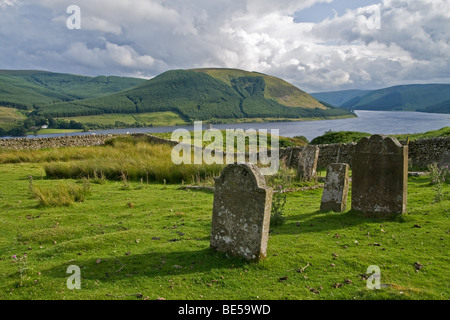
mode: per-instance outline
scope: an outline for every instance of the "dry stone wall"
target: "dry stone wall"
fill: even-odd
[[[0,148],[4,148],[17,150],[22,149],[35,149],[64,147],[83,146],[90,146],[103,145],[106,140],[122,135],[110,135],[87,135],[45,138],[30,138],[0,139]],[[421,139],[409,143],[409,166],[415,168],[420,168],[425,169],[431,164],[436,163],[442,166],[449,165],[450,141],[450,137],[439,138]],[[355,143],[338,144],[318,145],[320,149],[317,168],[326,168],[333,163],[346,163],[352,166],[352,154]],[[292,151],[293,148],[280,149],[280,159],[288,160],[287,166],[298,163],[298,159],[295,158],[297,153]],[[135,134],[132,136],[147,136],[148,141],[155,143],[162,143],[174,146],[179,143],[153,136],[144,134]],[[401,140],[402,145],[407,143]]]
[[[27,149],[31,150],[51,148],[70,147],[78,147],[91,146],[104,145],[105,141],[114,137],[118,135],[81,135],[79,136],[51,137],[52,138],[22,138],[4,139],[0,139],[0,148],[12,149],[14,150]]]
[[[416,168],[426,169],[431,164],[435,163],[442,166],[449,165],[450,137],[443,137],[441,138],[436,138],[420,139],[409,143],[409,167]],[[320,149],[318,164],[318,168],[327,168],[330,164],[338,162],[352,165],[352,154],[355,143],[351,143],[347,144],[337,144],[319,145]],[[401,145],[406,145],[406,141],[400,141]]]

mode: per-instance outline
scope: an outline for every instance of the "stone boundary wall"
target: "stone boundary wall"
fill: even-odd
[[[409,167],[425,169],[431,164],[435,163],[441,165],[449,165],[450,137],[444,137],[440,138],[434,138],[420,139],[409,143]],[[337,162],[339,153],[339,163],[346,163],[352,166],[352,154],[355,143],[350,143],[348,144],[337,144],[319,145],[320,149],[318,165],[319,168],[326,168],[329,164]],[[406,141],[399,141],[402,145],[406,145]]]
[[[357,143],[349,143],[347,144],[332,144],[318,145],[320,149],[318,162],[317,167],[320,168],[327,168],[329,164],[336,163],[345,163],[351,166],[352,162],[352,158],[353,148]]]
[[[413,167],[425,168],[429,165],[435,163],[441,166],[450,165],[450,137],[446,137],[444,138],[438,138],[422,139],[410,142],[409,147],[409,165]]]
[[[105,141],[114,137],[123,136],[130,136],[124,134],[92,135],[86,135],[43,138],[22,138],[0,139],[0,148],[13,149],[13,150],[28,149],[36,150],[37,149],[67,147],[80,147],[104,145]],[[436,163],[442,165],[449,165],[450,141],[450,137],[438,138],[422,139],[410,142],[409,147],[409,165],[415,168],[426,168],[431,164]],[[317,168],[326,168],[329,164],[338,162],[343,163],[352,164],[352,154],[355,143],[337,144],[318,145],[320,150]],[[130,134],[135,137],[146,136],[149,142],[165,144],[172,146],[178,145],[177,142],[172,141],[146,134]],[[296,163],[296,159],[292,159],[293,148],[280,149],[280,158],[289,158],[290,163]],[[402,145],[407,142],[401,141]]]
[[[0,139],[0,148],[10,149],[17,150],[26,149],[33,150],[49,148],[72,147],[80,147],[93,146],[104,145],[106,140],[107,140],[120,135],[114,135],[110,134],[108,135],[90,135],[68,136],[61,137],[39,138],[20,138]]]

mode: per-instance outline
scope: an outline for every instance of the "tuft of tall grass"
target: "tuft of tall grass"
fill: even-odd
[[[89,179],[83,179],[81,184],[67,184],[69,185],[60,184],[56,186],[34,186],[32,179],[30,179],[29,189],[33,197],[39,202],[40,206],[45,207],[49,207],[70,206],[77,202],[84,202],[86,198],[92,191]]]
[[[64,148],[45,149],[33,150],[26,150],[28,149],[18,150],[0,149],[0,164],[13,163],[33,163],[56,162],[67,162],[75,160],[92,159],[107,155],[110,148],[106,147],[66,147]]]
[[[107,149],[107,152],[98,152],[98,156],[93,157],[80,160],[74,160],[66,162],[62,161],[47,163],[44,167],[47,177],[52,178],[60,178],[64,179],[71,178],[75,179],[97,177],[100,173],[103,179],[115,180],[128,181],[151,181],[173,183],[180,183],[184,181],[188,183],[192,183],[199,179],[205,179],[214,174],[219,174],[225,165],[215,164],[211,165],[201,164],[185,164],[177,165],[173,163],[171,157],[172,147],[160,144],[152,144],[140,139],[123,137],[119,139],[115,139],[108,143],[107,147],[97,147],[100,149]]]

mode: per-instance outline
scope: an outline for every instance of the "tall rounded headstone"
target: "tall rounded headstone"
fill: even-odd
[[[211,237],[210,244],[211,248],[250,260],[257,261],[265,258],[266,254],[271,211],[273,190],[265,185],[265,179],[260,170],[257,166],[245,163],[230,164],[224,168],[220,176],[215,179],[215,185]]]
[[[402,146],[397,139],[381,135],[374,135],[369,138],[363,138],[355,147],[353,151],[352,162],[352,210],[359,211],[370,215],[381,216],[406,213],[407,204],[408,155],[408,146]]]

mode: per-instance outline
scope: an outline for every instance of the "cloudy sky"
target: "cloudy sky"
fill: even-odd
[[[206,67],[218,67],[237,68],[265,73],[280,77],[308,92],[329,91],[347,89],[375,89],[394,85],[412,83],[450,83],[450,0],[213,0],[16,0],[0,0],[0,69],[35,69],[86,75],[115,75],[151,78],[167,70]],[[70,5],[79,6],[81,15],[81,29],[67,28],[77,22],[67,10]]]

